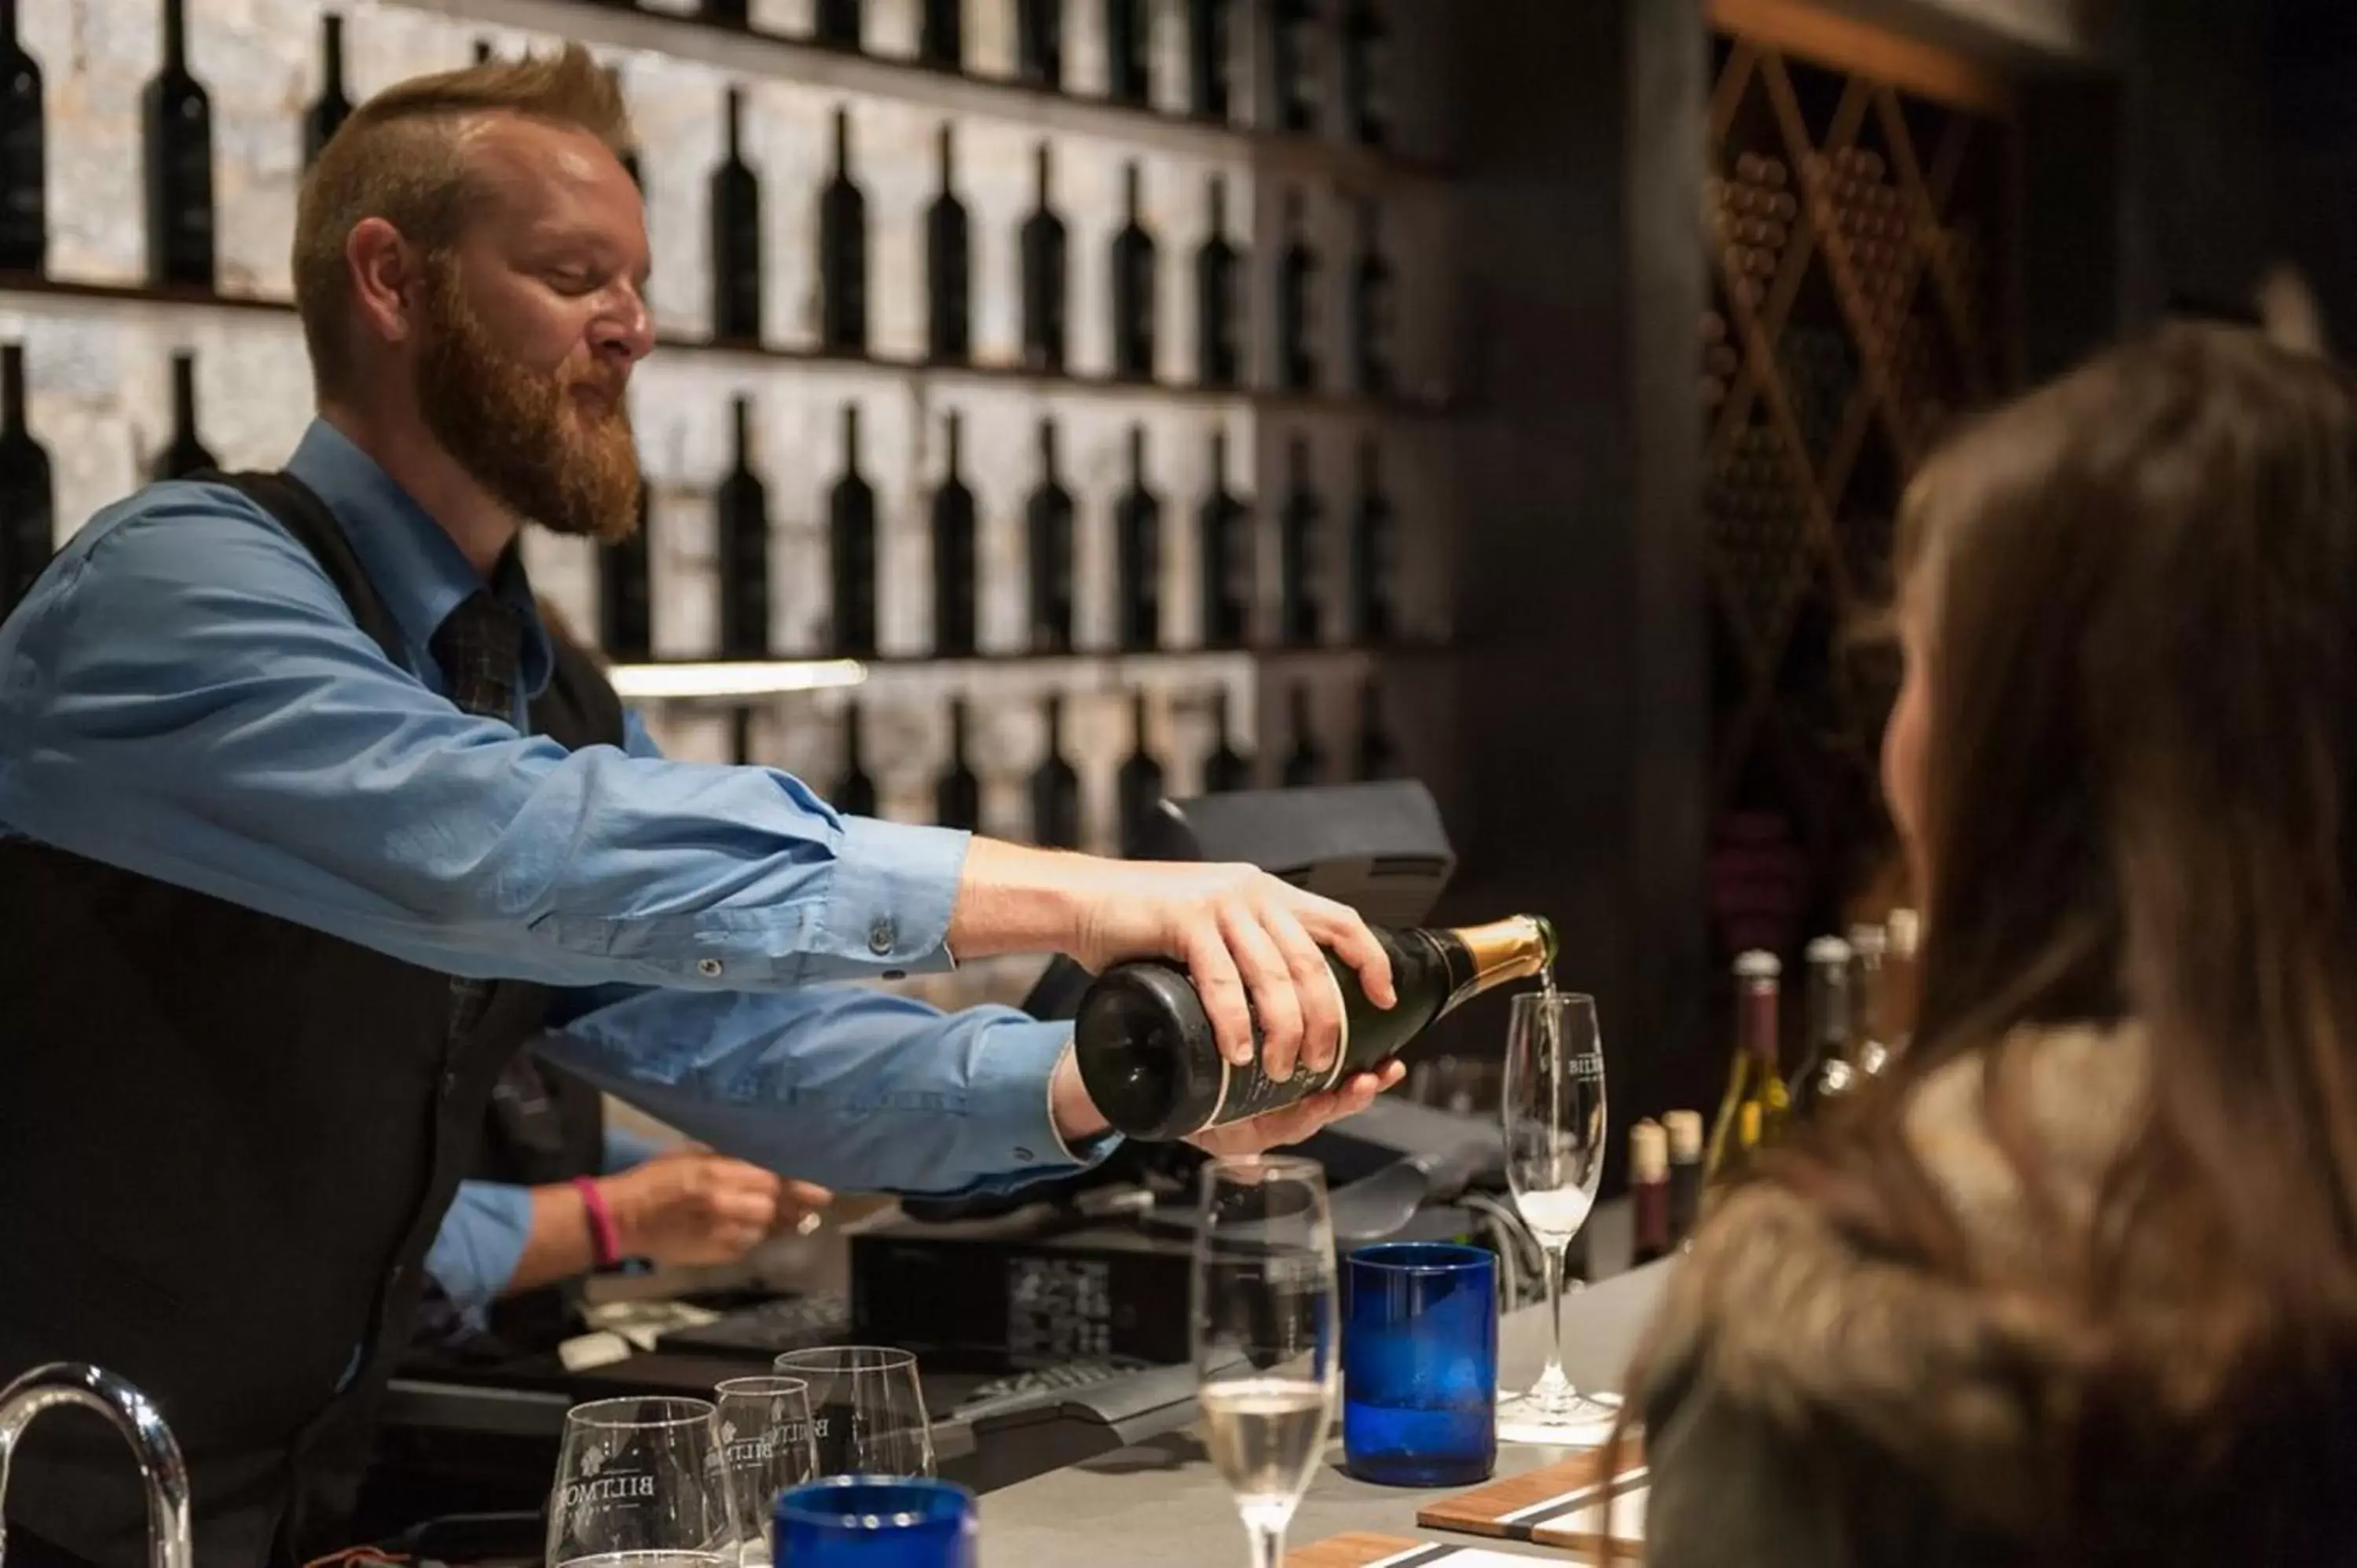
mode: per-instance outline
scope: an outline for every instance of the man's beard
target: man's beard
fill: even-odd
[[[637,526],[640,478],[621,377],[564,369],[540,372],[521,364],[494,345],[467,300],[452,265],[429,265],[424,295],[426,338],[415,376],[423,422],[466,472],[518,517],[559,533],[612,542],[628,537]],[[609,394],[603,403],[584,400],[576,390],[587,386]]]

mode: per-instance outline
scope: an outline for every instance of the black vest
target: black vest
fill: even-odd
[[[298,1562],[339,1545],[389,1365],[407,1341],[420,1290],[420,1262],[459,1179],[479,1155],[490,1089],[503,1064],[543,1023],[547,993],[530,983],[501,982],[468,1040],[447,1047],[448,977],[309,929],[41,844],[0,842],[0,1382],[52,1359],[96,1362],[156,1399],[193,1473],[197,1562],[210,1568]],[[94,1418],[64,1412],[42,1418],[19,1450],[7,1499],[11,1522],[109,1568],[145,1561],[145,1508],[127,1447]],[[317,556],[364,630],[393,652],[392,620],[324,503],[289,477],[243,474],[228,480],[265,507]],[[621,740],[620,703],[588,656],[560,642],[552,691],[533,705],[533,728],[571,747]]]

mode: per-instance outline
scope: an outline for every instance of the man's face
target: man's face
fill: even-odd
[[[625,394],[630,369],[651,348],[651,328],[643,296],[649,252],[640,194],[615,156],[587,132],[501,115],[470,131],[469,160],[490,193],[452,253],[427,266],[414,384],[423,419],[436,439],[474,478],[519,517],[559,532],[611,540],[626,537],[635,525],[640,477]]]

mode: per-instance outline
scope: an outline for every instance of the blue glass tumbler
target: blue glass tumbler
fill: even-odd
[[[1489,1478],[1495,1466],[1498,1331],[1495,1256],[1485,1249],[1452,1244],[1401,1242],[1366,1246],[1348,1255],[1343,1350],[1344,1436],[1347,1468],[1356,1477],[1381,1484],[1419,1487],[1469,1485]]]
[[[781,1568],[975,1568],[976,1518],[973,1496],[965,1487],[938,1479],[836,1477],[789,1488],[779,1497],[774,1514],[774,1563]]]

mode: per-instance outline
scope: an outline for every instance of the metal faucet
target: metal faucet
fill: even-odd
[[[87,1364],[59,1362],[36,1367],[0,1390],[0,1563],[5,1563],[5,1506],[10,1461],[16,1444],[34,1418],[49,1409],[76,1404],[106,1415],[132,1445],[143,1476],[149,1504],[149,1560],[151,1568],[192,1568],[189,1486],[186,1466],[178,1444],[156,1409],[145,1394],[114,1374]]]

